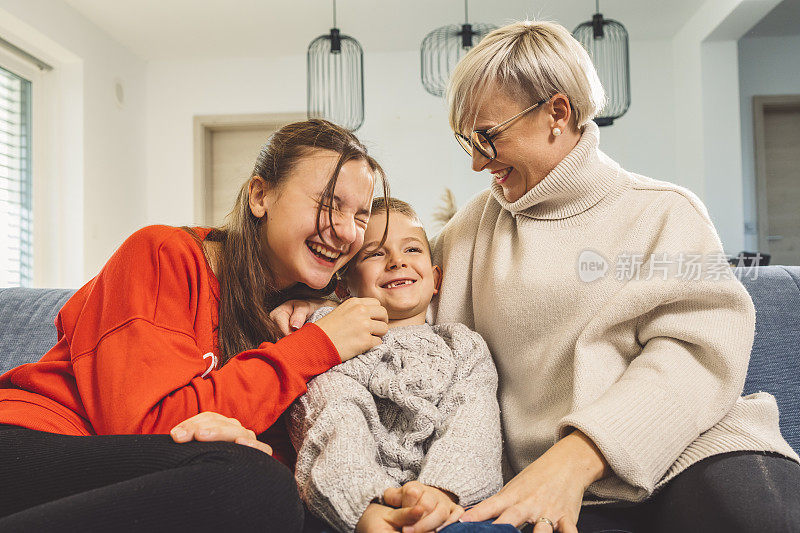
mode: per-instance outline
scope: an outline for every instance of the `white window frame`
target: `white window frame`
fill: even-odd
[[[58,259],[64,255],[58,240],[62,232],[63,215],[59,197],[60,179],[53,174],[58,166],[56,159],[58,155],[52,142],[55,116],[53,112],[55,89],[53,78],[54,70],[45,70],[12,51],[0,46],[0,66],[9,71],[31,82],[31,149],[33,240],[33,270],[32,287],[55,287],[64,285],[65,264]]]
[[[33,265],[32,286],[37,286],[37,273],[39,260],[37,250],[40,244],[37,233],[39,224],[37,219],[38,211],[37,206],[40,202],[41,191],[37,190],[39,184],[36,178],[40,173],[38,166],[40,162],[39,152],[41,148],[41,131],[42,127],[41,116],[42,99],[41,90],[42,71],[32,64],[17,57],[12,53],[0,47],[0,67],[30,82],[31,86],[31,169],[32,191],[33,245]]]

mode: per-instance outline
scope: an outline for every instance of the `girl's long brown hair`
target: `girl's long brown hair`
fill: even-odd
[[[240,189],[235,205],[224,225],[211,230],[205,239],[222,243],[222,252],[217,261],[221,295],[217,336],[220,367],[238,353],[256,347],[264,342],[274,342],[282,336],[277,326],[269,317],[270,310],[289,298],[329,295],[334,290],[337,279],[336,275],[327,287],[321,290],[314,290],[301,284],[282,292],[276,288],[275,281],[261,248],[259,230],[262,220],[253,215],[249,206],[249,178]],[[322,210],[326,209],[333,232],[333,195],[340,171],[345,162],[361,159],[367,163],[375,178],[381,178],[384,196],[388,199],[388,184],[382,168],[367,152],[366,148],[352,132],[325,120],[313,119],[284,126],[270,137],[259,153],[252,174],[261,177],[270,188],[280,186],[300,159],[317,149],[330,150],[339,154],[338,161],[324,191],[317,215],[317,233],[320,233],[319,221]]]

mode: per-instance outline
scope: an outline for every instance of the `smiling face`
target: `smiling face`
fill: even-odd
[[[492,140],[497,152],[497,157],[491,161],[473,149],[472,168],[476,171],[486,170],[493,174],[496,183],[501,186],[505,200],[515,202],[546,177],[577,143],[581,136],[570,122],[571,114],[568,99],[562,95],[557,95],[552,99],[502,127]],[[507,120],[527,108],[530,104],[498,88],[489,87],[481,99],[482,103],[476,115],[473,129],[489,129]],[[559,136],[553,135],[553,130],[557,126],[563,133]],[[460,132],[468,136],[472,132]]]
[[[371,217],[364,240],[365,244],[347,271],[346,280],[351,294],[360,297],[371,297],[377,299],[387,310],[391,326],[418,324],[424,323],[428,306],[437,289],[441,276],[441,271],[432,265],[427,239],[420,223],[414,219],[393,211],[389,217],[388,233],[384,245],[378,247],[385,231],[386,211],[377,211]]]
[[[268,187],[262,178],[253,177],[250,184],[250,209],[255,217],[264,217],[259,229],[263,254],[274,276],[278,289],[285,289],[300,282],[314,289],[321,289],[327,286],[335,272],[347,263],[361,247],[369,218],[374,179],[367,162],[362,159],[347,161],[341,168],[334,191],[333,218],[335,234],[331,227],[327,209],[323,208],[319,216],[319,236],[317,232],[318,209],[326,187],[340,155],[330,150],[312,150],[294,165],[289,174],[277,187]]]

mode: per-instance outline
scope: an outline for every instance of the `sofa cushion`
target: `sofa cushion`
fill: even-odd
[[[779,407],[781,431],[788,443],[796,450],[800,450],[800,267],[768,266],[749,272],[747,268],[737,269],[737,273],[753,299],[756,310],[756,333],[743,394],[765,391],[775,395]]]
[[[0,290],[0,374],[21,364],[39,360],[57,341],[57,334],[54,321],[59,310],[74,292],[73,290],[52,289],[6,288]]]

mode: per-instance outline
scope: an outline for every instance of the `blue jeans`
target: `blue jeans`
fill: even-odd
[[[492,525],[491,520],[484,522],[460,523],[454,523],[440,531],[443,533],[481,533],[485,532],[500,533],[519,533],[519,529],[507,524],[497,525]]]
[[[477,523],[455,523],[443,529],[441,533],[478,533],[482,532],[503,533],[519,533],[518,529],[510,525],[494,525],[489,521]],[[304,533],[337,533],[336,530],[319,519],[306,510],[306,520]]]
[[[650,499],[635,505],[607,505],[582,507],[577,527],[580,533],[672,533],[676,532],[731,533],[800,533],[800,465],[782,456],[746,451],[712,456],[691,466],[675,478]],[[507,525],[493,525],[489,522],[477,523],[455,523],[443,529],[441,533],[516,533],[518,529]],[[304,533],[334,533],[331,528],[316,529],[308,521]]]

